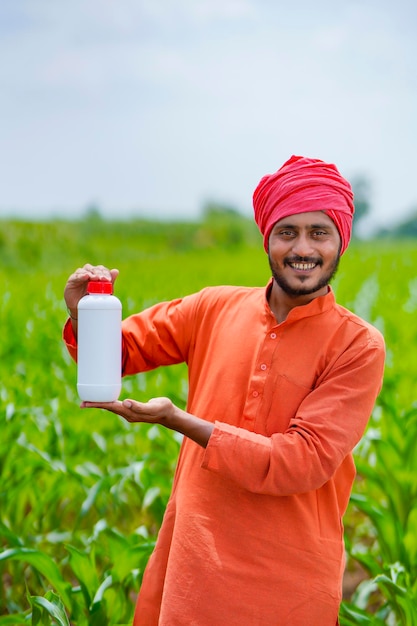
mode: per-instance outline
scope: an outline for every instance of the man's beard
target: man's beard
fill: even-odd
[[[337,271],[339,265],[340,255],[338,254],[326,273],[321,276],[321,277],[315,285],[308,287],[301,287],[294,288],[289,284],[281,272],[271,258],[272,257],[268,254],[269,263],[273,278],[279,287],[288,295],[294,297],[312,294],[329,284],[334,277]],[[292,257],[284,260],[284,264],[293,263],[302,263],[317,262],[317,260],[310,257]]]

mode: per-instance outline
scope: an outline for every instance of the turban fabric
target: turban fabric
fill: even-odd
[[[259,183],[253,194],[253,204],[255,216],[255,220],[264,239],[264,248],[268,253],[268,246],[269,236],[275,223],[285,217],[290,215],[313,211],[322,211],[334,221],[341,238],[341,255],[345,251],[351,238],[352,224],[354,209],[352,188],[349,182],[342,177],[335,165],[326,163],[317,159],[311,159],[299,156],[292,156],[276,173],[264,176]]]

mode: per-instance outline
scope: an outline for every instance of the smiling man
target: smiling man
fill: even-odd
[[[321,212],[308,212],[278,220],[272,229],[269,239],[268,257],[273,279],[273,285],[269,301],[272,309],[276,313],[278,321],[283,321],[292,307],[308,303],[312,298],[327,294],[327,287],[337,270],[340,256],[341,240],[337,229],[331,218]]]
[[[129,422],[156,423],[184,434],[172,491],[154,552],[145,571],[134,618],[134,626],[335,626],[338,622],[344,566],[343,519],[355,475],[352,451],[363,434],[382,383],[385,353],[383,337],[374,327],[338,304],[329,283],[350,240],[354,208],[351,187],[334,166],[319,160],[293,156],[275,174],[263,177],[253,195],[255,219],[263,236],[272,276],[266,288],[215,286],[170,302],[162,302],[123,321],[123,375],[128,375],[186,361],[189,373],[189,391],[186,411],[179,408],[166,397],[143,402],[132,399],[111,403],[83,403],[83,408],[98,407],[117,413]],[[71,317],[64,328],[64,337],[72,357],[77,358],[77,305],[90,279],[114,281],[119,271],[87,264],[69,276],[64,295]]]

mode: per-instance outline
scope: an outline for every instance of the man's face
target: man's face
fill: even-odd
[[[341,239],[338,231],[332,219],[321,211],[313,211],[289,216],[280,220],[274,225],[269,238],[269,245],[268,258],[273,277],[278,286],[288,295],[295,297],[313,294],[320,290],[328,284],[336,272],[340,256]]]

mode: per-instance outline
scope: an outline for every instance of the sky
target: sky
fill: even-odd
[[[94,205],[107,217],[198,218],[207,201],[229,206],[252,216],[252,194],[261,177],[278,169],[294,153],[335,163],[349,181],[364,176],[370,184],[371,213],[368,219],[370,227],[388,227],[417,209],[417,3],[413,0],[325,0],[288,2],[267,0],[0,0],[0,216],[16,215],[38,219],[53,216],[77,217]]]

